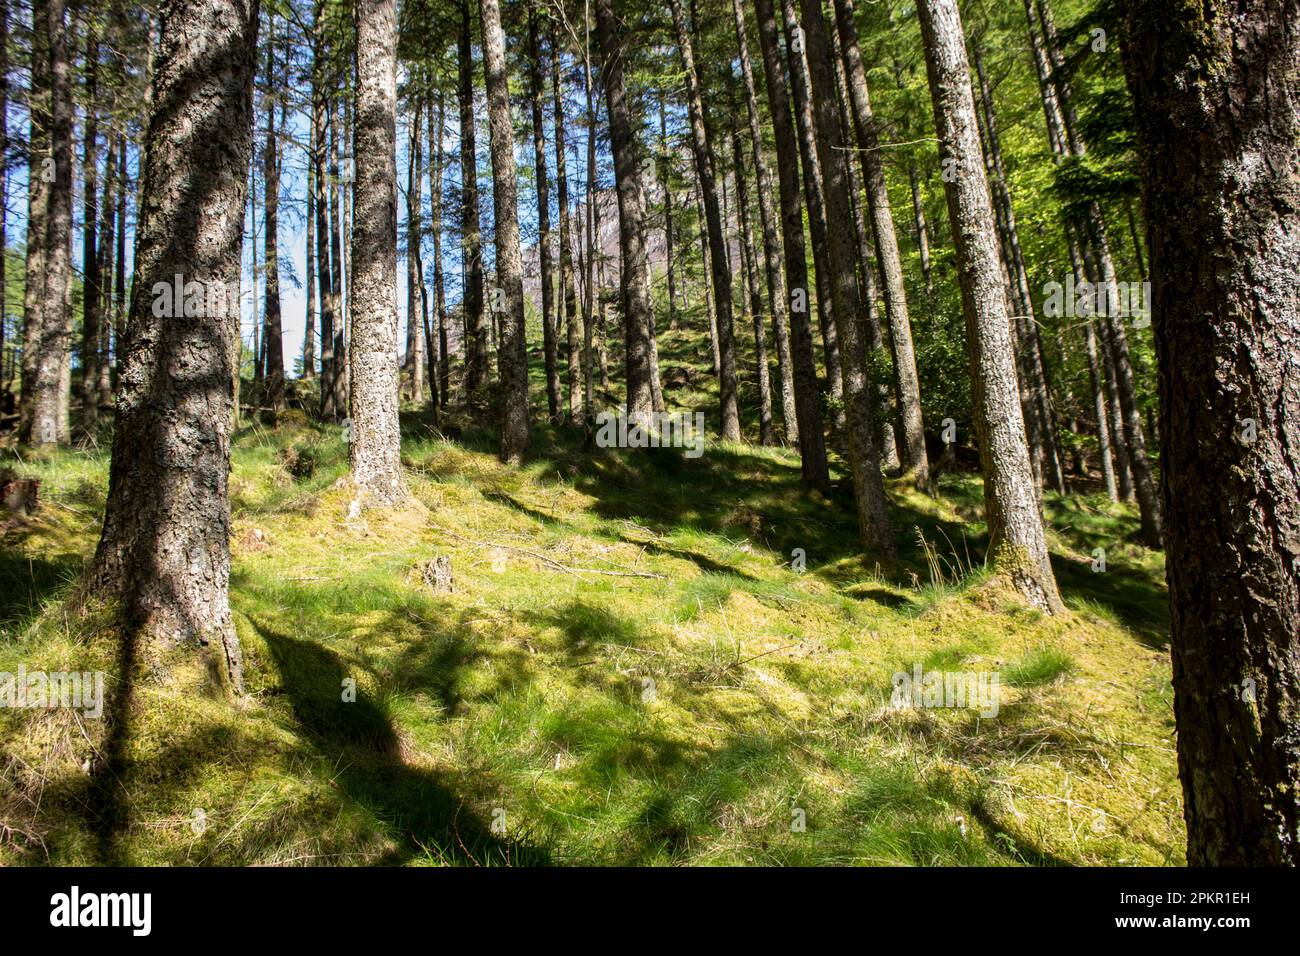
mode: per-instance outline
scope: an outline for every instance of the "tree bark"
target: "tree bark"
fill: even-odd
[[[9,100],[9,11],[8,0],[0,0],[0,159],[0,219],[0,293],[6,297],[0,305],[0,400],[7,402],[11,395],[11,378],[5,366],[8,310],[7,303],[7,238],[7,201],[9,141],[8,134]]]
[[[794,42],[800,31],[794,0],[780,0],[784,19],[784,33],[789,54],[789,81],[808,213],[809,235],[812,246],[819,322],[827,380],[834,409],[832,422],[836,430],[843,430],[845,422],[845,398],[838,339],[837,320],[833,313],[832,269],[828,253],[828,228],[821,168],[818,161],[817,133],[813,110],[808,65],[802,44]]]
[[[963,31],[956,0],[919,0],[918,7],[942,162],[955,163],[954,173],[945,184],[965,316],[967,349],[971,367],[974,416],[984,477],[986,517],[990,536],[989,555],[994,566],[1034,607],[1054,614],[1063,608],[1049,560],[1020,406],[1004,291],[1000,278],[994,219],[983,167]]]
[[[118,602],[128,621],[164,645],[215,653],[216,673],[224,673],[236,691],[242,686],[241,657],[228,605],[230,510],[228,491],[230,436],[233,413],[233,372],[239,321],[238,300],[227,291],[238,287],[248,172],[252,158],[253,80],[256,68],[257,0],[177,0],[163,8],[160,52],[154,73],[135,261],[138,279],[122,349],[119,392],[104,526],[90,574],[92,589]],[[170,286],[177,273],[213,295],[222,306],[200,316],[155,315],[155,282]]]
[[[748,293],[748,303],[755,341],[755,361],[760,400],[759,418],[760,426],[760,443],[764,446],[774,446],[776,442],[773,420],[771,380],[764,329],[763,297],[761,281],[758,274],[757,257],[750,217],[748,190],[744,166],[744,154],[739,133],[733,131],[732,136],[734,171],[737,199],[737,217],[741,241],[741,250]]]
[[[308,157],[306,174],[307,178],[305,204],[305,216],[306,232],[304,257],[305,261],[304,278],[306,289],[305,325],[303,344],[302,378],[307,381],[316,378],[316,356],[315,347],[317,332],[317,317],[318,313],[316,271],[315,242],[316,231],[315,226],[315,161],[316,147],[314,124],[309,129]]]
[[[863,178],[866,191],[890,335],[894,374],[895,396],[898,403],[899,435],[902,468],[919,484],[927,484],[929,468],[926,450],[919,384],[901,261],[886,184],[883,159],[861,56],[852,0],[835,0],[835,12]]]
[[[799,151],[794,132],[784,66],[780,54],[777,22],[772,0],[755,0],[760,46],[764,64],[767,96],[774,129],[781,214],[786,288],[789,294],[791,354],[803,482],[807,487],[825,494],[830,486],[811,320],[808,311],[808,281],[802,203],[799,181]]]
[[[528,15],[530,83],[537,199],[544,365],[549,415],[552,423],[561,423],[562,391],[559,370],[558,340],[549,192],[549,172],[547,158],[543,101],[545,76],[535,10],[530,9]],[[557,55],[552,48],[552,58]]]
[[[749,134],[755,173],[763,250],[763,261],[768,287],[768,303],[772,317],[779,369],[782,416],[787,440],[794,444],[799,442],[799,426],[796,403],[787,306],[787,289],[782,268],[783,247],[775,209],[770,171],[766,161],[753,67],[749,50],[745,17],[740,0],[732,0],[742,78],[745,92]]]
[[[437,103],[436,119],[430,103],[429,126],[430,148],[432,163],[430,168],[431,226],[433,249],[434,312],[437,340],[437,402],[439,409],[445,408],[449,402],[450,368],[449,340],[444,271],[442,262],[444,150],[443,143],[445,117],[443,96],[440,90],[436,95]],[[429,381],[433,382],[432,368]]]
[[[582,391],[580,328],[573,257],[573,228],[568,185],[565,104],[561,66],[563,51],[558,39],[558,32],[553,18],[550,31],[551,49],[551,79],[554,117],[557,202],[559,213],[559,261],[560,295],[565,321],[569,420],[573,423],[581,422],[584,413]]]
[[[30,376],[31,400],[31,422],[27,439],[33,447],[50,446],[68,440],[68,398],[66,392],[73,330],[70,303],[71,261],[72,151],[72,112],[66,17],[63,0],[42,0],[33,6],[34,28],[43,33],[32,56],[42,58],[41,79],[48,81],[48,97],[42,83],[33,84],[39,98],[34,115],[40,114],[42,130],[33,129],[33,145],[43,147],[48,129],[49,157],[33,155],[35,179],[51,178],[43,187],[35,190],[44,207],[36,212],[40,256],[35,274],[29,267],[28,279],[39,282],[28,290],[40,300],[25,347],[34,349]]]
[[[349,299],[350,319],[350,460],[352,476],[361,502],[392,506],[406,496],[401,474],[398,402],[396,268],[397,249],[396,124],[396,0],[356,0],[354,11],[356,43],[353,137],[354,201]]]
[[[1063,464],[1057,439],[1054,410],[1039,338],[1027,270],[1020,244],[1017,222],[1007,180],[991,87],[986,76],[978,43],[971,41],[979,93],[977,117],[981,117],[987,143],[986,158],[990,184],[1010,294],[1008,304],[1016,310],[1012,325],[1017,339],[1023,391],[1028,395],[1025,414],[1031,449],[1036,457],[1039,472],[1060,495],[1066,492]]]
[[[345,196],[340,179],[340,112],[332,102],[327,102],[330,146],[329,195],[330,217],[330,276],[332,305],[334,318],[334,331],[331,388],[329,399],[329,414],[335,421],[344,420],[348,414],[349,372],[347,351],[348,333],[343,305],[344,285],[343,246],[347,238],[344,212]]]
[[[335,381],[338,371],[335,348],[336,326],[338,307],[332,262],[337,258],[337,243],[331,244],[334,235],[329,223],[334,214],[332,175],[327,193],[326,157],[329,152],[329,111],[326,93],[324,0],[315,0],[312,36],[313,50],[312,75],[312,180],[311,185],[314,195],[316,277],[320,292],[320,332],[321,354],[320,413],[325,420],[335,420],[339,414],[335,404]]]
[[[1294,282],[1300,271],[1300,104],[1300,4],[1293,0],[1246,0],[1229,8],[1154,1],[1128,7],[1125,52],[1141,147],[1161,414],[1162,475],[1179,764],[1188,832],[1189,866],[1300,865],[1300,579],[1300,379],[1294,358],[1300,313]]]
[[[480,15],[482,23],[484,67],[488,100],[490,147],[493,167],[495,224],[495,285],[492,298],[493,312],[499,314],[500,325],[498,358],[502,388],[500,456],[505,463],[521,463],[529,445],[528,383],[521,254],[518,219],[514,132],[508,96],[508,77],[505,59],[505,39],[501,24],[499,0],[480,0]]]
[[[584,405],[588,419],[594,414],[594,311],[596,307],[595,273],[596,221],[596,144],[597,106],[594,94],[594,80],[591,57],[591,33],[592,27],[589,5],[584,5],[584,39],[583,64],[586,128],[586,152],[584,206],[585,248],[583,299],[583,349],[582,358],[584,389]]]
[[[1103,344],[1109,352],[1123,418],[1123,433],[1141,518],[1143,540],[1149,547],[1160,548],[1162,543],[1162,522],[1160,505],[1147,452],[1127,338],[1121,319],[1113,314],[1102,318],[1099,329]],[[1036,0],[1046,58],[1052,68],[1046,84],[1053,89],[1057,117],[1064,126],[1061,134],[1062,152],[1077,158],[1087,153],[1087,146],[1076,115],[1049,3],[1045,0]],[[1096,280],[1103,287],[1105,299],[1113,307],[1118,301],[1115,270],[1099,203],[1095,199],[1089,201],[1081,218],[1081,239],[1094,257]]]
[[[712,276],[714,308],[717,327],[722,438],[727,441],[741,441],[738,403],[732,291],[732,278],[717,191],[716,173],[717,159],[709,137],[691,37],[682,0],[670,0],[676,36],[685,74],[687,104],[691,130],[691,142],[705,214]]]
[[[122,185],[118,176],[118,138],[109,136],[105,167],[105,181],[100,208],[101,223],[97,238],[97,268],[99,280],[99,358],[93,400],[101,411],[111,407],[111,333],[114,323],[113,277],[115,268],[116,228],[116,209]]]
[[[98,387],[100,352],[100,331],[102,300],[98,238],[98,160],[98,73],[99,45],[97,27],[92,19],[87,18],[84,69],[84,86],[86,101],[86,115],[83,131],[83,228],[82,239],[83,317],[80,355],[81,377],[79,384],[81,427],[88,434],[93,434],[98,420]]]
[[[280,168],[275,99],[269,95],[263,100],[266,113],[266,136],[263,159],[265,193],[264,198],[265,255],[266,265],[264,320],[263,338],[266,352],[265,400],[274,423],[283,410],[285,398],[285,382],[283,356],[283,339],[278,260],[278,220],[280,181]],[[268,90],[276,80],[274,16],[269,15],[266,67]]]
[[[639,161],[624,81],[622,44],[611,0],[595,0],[595,17],[602,58],[602,73],[606,96],[618,200],[620,241],[623,262],[622,289],[624,309],[626,348],[627,418],[645,423],[654,408],[650,348],[651,309],[649,271],[646,249],[645,208]],[[589,194],[588,203],[596,199]]]
[[[828,256],[844,392],[847,430],[846,454],[853,476],[858,524],[865,547],[889,558],[896,552],[882,479],[879,450],[873,439],[872,388],[867,376],[865,344],[858,318],[862,308],[851,235],[850,176],[836,100],[837,95],[831,53],[819,0],[804,0],[802,25],[811,85],[811,98],[816,124],[818,158],[821,167],[828,226]]]
[[[489,381],[489,330],[484,309],[484,282],[481,243],[474,104],[474,74],[472,54],[472,23],[468,0],[459,0],[460,30],[458,34],[458,87],[460,142],[462,255],[464,259],[465,281],[462,302],[467,332],[466,389],[471,405],[483,402]]]
[[[409,393],[411,400],[418,404],[423,402],[426,370],[426,345],[423,318],[416,319],[425,308],[421,257],[422,225],[423,142],[422,129],[423,103],[415,102],[408,111],[410,116],[410,133],[408,141],[408,171],[406,197],[407,211],[407,335],[405,363],[410,375]]]

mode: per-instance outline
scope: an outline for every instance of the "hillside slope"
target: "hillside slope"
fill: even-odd
[[[468,428],[461,442],[443,441],[411,419],[403,451],[413,501],[402,510],[349,516],[345,445],[338,429],[305,425],[239,430],[234,455],[234,614],[245,657],[248,694],[234,706],[204,691],[205,677],[161,668],[144,653],[129,668],[129,720],[92,720],[73,710],[0,710],[0,863],[259,864],[457,863],[722,864],[1181,864],[1184,838],[1175,762],[1161,556],[1129,543],[1136,515],[1099,497],[1047,498],[1058,577],[1072,613],[1054,620],[1027,611],[983,576],[979,480],[952,475],[934,500],[902,486],[890,489],[904,556],[888,567],[857,554],[851,508],[804,494],[794,453],[714,444],[696,461],[673,451],[584,450],[564,431],[538,432],[536,460],[520,471],[497,464],[489,435]],[[73,451],[15,467],[42,480],[42,509],[4,522],[0,563],[0,670],[107,670],[110,696],[121,690],[118,644],[102,609],[72,610],[74,580],[95,545],[106,486],[106,455]],[[925,671],[998,673],[1002,692],[996,717],[968,709],[901,709],[890,704],[895,673]],[[437,595],[425,582],[421,563],[445,554],[452,562],[455,592]],[[1106,548],[1106,572],[1093,573],[1090,553]]]

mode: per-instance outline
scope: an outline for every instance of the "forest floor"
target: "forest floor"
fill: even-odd
[[[886,564],[860,554],[850,503],[804,493],[795,452],[713,443],[694,461],[677,450],[584,449],[571,431],[538,429],[531,463],[519,470],[497,463],[491,433],[468,427],[458,442],[444,441],[410,413],[402,451],[412,500],[406,507],[349,517],[346,447],[340,429],[300,421],[272,430],[245,424],[234,439],[232,608],[244,655],[247,694],[233,705],[142,665],[132,670],[134,705],[112,781],[90,775],[108,723],[71,710],[0,710],[0,864],[1024,864],[1181,865],[1185,835],[1175,763],[1163,557],[1136,544],[1137,514],[1098,495],[1046,496],[1054,565],[1070,613],[1051,618],[1026,609],[982,572],[985,537],[978,477],[953,473],[932,498],[896,481],[889,489],[902,556]],[[0,526],[0,672],[105,670],[113,693],[118,643],[102,611],[76,612],[68,600],[96,542],[107,488],[107,453],[69,450],[36,462],[5,453],[8,465],[41,480],[41,509]],[[894,674],[930,671],[998,673],[1002,688],[996,717],[969,709],[899,708],[891,704]],[[455,592],[437,595],[425,584],[419,565],[440,554],[451,557]],[[1106,571],[1093,572],[1093,549],[1105,548]]]

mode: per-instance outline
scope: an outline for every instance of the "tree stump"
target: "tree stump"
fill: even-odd
[[[38,504],[39,479],[19,479],[12,471],[0,472],[0,504],[5,510],[14,511],[26,515],[35,511]]]
[[[420,562],[417,566],[425,585],[435,593],[441,594],[454,592],[454,584],[450,557],[445,555],[436,557],[429,561]]]

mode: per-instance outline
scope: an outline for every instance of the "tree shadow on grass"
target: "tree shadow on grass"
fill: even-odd
[[[38,614],[44,605],[67,586],[76,580],[84,563],[80,555],[68,554],[33,557],[10,550],[0,548],[0,637],[21,630],[24,624]]]
[[[1092,564],[1053,554],[1052,566],[1063,597],[1084,599],[1109,610],[1124,627],[1133,632],[1143,645],[1159,652],[1168,651],[1170,639],[1170,623],[1167,591],[1144,572],[1110,563],[1104,573],[1093,572]]]
[[[322,756],[338,760],[339,771],[335,780],[349,798],[365,806],[405,838],[380,864],[402,864],[435,849],[440,859],[464,865],[506,862],[519,865],[546,865],[550,854],[543,848],[499,837],[475,815],[436,773],[408,765],[402,757],[400,741],[386,712],[359,690],[353,703],[342,701],[342,688],[350,673],[339,656],[315,641],[292,638],[253,620],[252,624],[270,651],[294,715]],[[434,671],[455,665],[456,650],[449,650],[450,655],[432,663]]]

